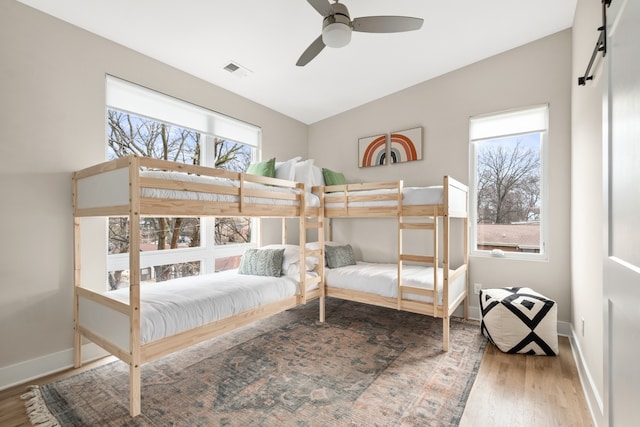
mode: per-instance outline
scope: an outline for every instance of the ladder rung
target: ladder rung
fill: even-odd
[[[403,293],[408,293],[424,295],[429,296],[433,296],[434,292],[433,290],[429,289],[415,287],[411,286],[401,285],[400,288],[400,292]]]
[[[308,286],[313,284],[317,284],[321,282],[321,278],[320,276],[316,276],[314,277],[307,277],[305,281],[306,286],[308,287]]]
[[[322,224],[321,222],[315,222],[309,221],[305,223],[306,228],[319,228],[323,225]]]
[[[432,256],[413,255],[407,254],[400,254],[398,258],[402,261],[416,262],[425,263],[434,263],[434,257]]]
[[[400,223],[400,229],[405,229],[424,230],[434,230],[434,223]]]

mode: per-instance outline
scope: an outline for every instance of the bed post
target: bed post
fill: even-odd
[[[403,285],[402,275],[403,265],[403,217],[403,182],[402,180],[398,182],[397,191],[397,211],[398,231],[397,266],[397,309],[400,310],[403,293],[402,289]]]
[[[129,295],[130,341],[130,371],[129,375],[130,391],[130,414],[133,418],[141,413],[141,378],[140,329],[140,238],[140,205],[139,182],[139,157],[131,157],[129,163],[130,197],[129,225],[130,229],[129,238],[129,272],[130,276]]]
[[[469,235],[469,231],[468,216],[463,217],[463,243],[464,247],[463,252],[463,260],[465,267],[467,265],[465,287],[466,285],[466,296],[464,302],[463,310],[464,314],[464,319],[467,320],[469,319],[469,296],[468,292],[469,288],[469,272],[468,265]],[[468,204],[467,206],[467,212],[468,210]]]
[[[433,316],[438,317],[439,294],[438,285],[438,279],[439,253],[439,239],[438,235],[439,231],[439,225],[440,223],[437,208],[436,206],[433,213],[433,234],[432,238],[433,250],[433,281],[434,285],[433,308]],[[443,308],[444,306],[444,295],[443,297]],[[444,275],[443,278],[443,283],[445,283],[444,280]],[[443,289],[444,291],[444,284]]]
[[[286,217],[282,217],[284,218],[281,218],[282,223],[281,228],[282,229],[281,244],[287,244],[287,230]]]
[[[74,341],[73,364],[74,368],[79,368],[82,364],[82,340],[79,328],[79,298],[77,290],[81,285],[81,277],[80,238],[80,218],[75,216],[77,206],[77,180],[74,173],[72,182],[73,202],[73,211],[74,215],[73,222],[74,225],[73,230],[74,247],[73,251],[74,277],[74,306],[73,310],[74,316]]]
[[[301,299],[299,299],[299,303],[306,304],[307,300],[306,291],[307,286],[306,273],[306,234],[307,228],[306,205],[306,189],[304,186],[300,192],[299,205],[299,235],[300,257],[300,265],[299,269],[300,279],[300,291]]]
[[[320,198],[317,216],[318,226],[317,232],[318,248],[319,249],[318,256],[319,261],[316,272],[320,275],[320,281],[318,285],[320,289],[319,304],[319,322],[325,322],[326,308],[325,303],[326,295],[325,272],[325,240],[327,237],[326,232],[327,222],[324,214],[325,210],[325,201],[324,197],[325,191],[323,185],[319,190]]]
[[[449,184],[448,177],[444,175],[443,182],[443,200],[444,204],[443,223],[443,307],[443,351],[449,351],[449,337],[450,329],[449,306],[449,278],[450,256],[450,248],[449,243],[450,235],[449,196]]]

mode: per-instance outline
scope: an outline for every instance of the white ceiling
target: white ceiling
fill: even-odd
[[[351,43],[340,49],[326,48],[304,68],[294,65],[306,47],[321,33],[322,17],[304,0],[18,0],[28,5],[149,56],[308,124],[315,122],[493,55],[571,27],[577,0],[341,0],[349,9],[351,18],[376,15],[416,16],[424,19],[424,26],[418,31],[390,34],[353,33]],[[230,60],[252,71],[247,77],[239,77],[222,69]]]

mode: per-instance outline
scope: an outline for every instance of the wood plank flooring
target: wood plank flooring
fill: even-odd
[[[460,427],[493,427],[498,426],[521,427],[542,427],[563,426],[589,427],[594,425],[584,395],[568,338],[560,336],[559,343],[560,354],[556,357],[506,354],[499,351],[495,346],[488,344],[482,363],[465,408]]]
[[[568,339],[560,336],[560,355],[556,357],[512,355],[502,353],[489,343],[476,380],[469,397],[460,427],[498,427],[577,426],[584,427],[593,426],[591,418],[582,390]],[[0,392],[0,427],[30,426],[20,395],[25,392],[25,386],[16,386]],[[30,384],[45,384],[113,360],[109,357],[85,366],[79,370],[70,370],[31,381]]]

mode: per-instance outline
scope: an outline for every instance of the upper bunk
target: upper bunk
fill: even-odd
[[[442,185],[422,187],[405,187],[402,181],[349,184],[319,187],[319,192],[324,208],[324,217],[329,218],[342,218],[389,217],[435,217],[466,218],[468,214],[468,187],[450,176],[444,176]]]
[[[319,197],[305,190],[305,184],[274,178],[229,171],[221,169],[130,155],[86,168],[73,174],[73,190],[74,212],[75,217],[96,216],[127,216],[133,211],[142,216],[220,216],[275,217],[279,218],[307,216],[319,216]]]

